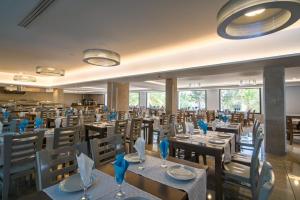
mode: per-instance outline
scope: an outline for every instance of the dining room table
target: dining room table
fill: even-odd
[[[214,157],[215,165],[214,173],[215,179],[215,185],[216,199],[221,200],[223,196],[222,175],[222,168],[223,170],[222,163],[225,162],[230,162],[232,153],[235,153],[235,134],[226,132],[212,131],[208,131],[207,134],[193,134],[188,136],[187,134],[181,135],[176,135],[169,139],[170,144],[169,148],[170,156],[176,157],[176,149],[184,150],[186,152],[193,152],[199,155],[206,155]]]
[[[147,199],[156,200],[160,199],[165,200],[206,200],[206,174],[207,168],[195,163],[170,157],[167,160],[169,166],[184,166],[195,171],[196,176],[194,179],[187,181],[179,181],[167,175],[166,168],[161,168],[159,154],[155,152],[146,151],[146,160],[144,164],[145,169],[137,172],[137,169],[140,164],[130,164],[125,177],[122,189],[126,191],[126,197],[143,197]],[[115,199],[113,196],[117,189],[117,183],[114,182],[114,170],[113,163],[108,163],[98,167],[95,171],[102,176],[98,182],[88,190],[93,199],[104,199],[106,200]],[[75,193],[66,193],[58,190],[58,185],[55,185],[43,190],[21,198],[27,200],[39,200],[62,199],[66,200],[71,199],[79,199],[83,192]],[[156,172],[155,176],[148,176],[154,172]]]

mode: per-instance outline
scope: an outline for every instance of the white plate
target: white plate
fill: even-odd
[[[84,186],[79,173],[77,174],[75,174],[65,179],[59,183],[59,189],[64,192],[75,192],[80,191],[84,189]],[[88,188],[94,183],[95,179],[96,178],[92,177],[92,180]]]
[[[190,136],[186,134],[178,134],[177,133],[176,138],[181,139],[188,139]]]
[[[137,153],[133,153],[129,154],[126,154],[124,157],[124,159],[130,163],[140,163],[140,159]]]
[[[167,174],[171,177],[177,180],[182,180],[186,181],[187,180],[191,180],[195,178],[196,176],[196,175],[195,171],[191,168],[185,166],[179,165],[174,165],[176,166],[169,167],[167,170]]]
[[[211,139],[207,141],[210,143],[215,144],[225,144],[225,141],[220,139]]]
[[[226,138],[230,138],[232,136],[225,133],[218,133],[217,136],[219,137]]]

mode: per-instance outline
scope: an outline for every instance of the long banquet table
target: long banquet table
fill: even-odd
[[[189,200],[188,195],[185,191],[171,187],[154,180],[145,177],[137,174],[128,170],[126,173],[125,181],[131,185],[148,193],[163,200]],[[41,191],[25,197],[21,199],[28,200],[41,200],[39,199],[48,200],[52,199],[43,191]],[[206,169],[208,168],[203,168],[198,164],[183,160],[180,160],[175,158],[169,157],[168,160],[176,163],[196,168],[201,169]],[[97,169],[111,176],[114,176],[114,171],[113,166],[110,162],[98,168]],[[158,157],[157,153],[147,151],[147,155]],[[206,187],[206,185],[199,185],[199,187]]]
[[[223,194],[222,179],[222,167],[223,155],[225,151],[226,146],[230,145],[230,152],[234,154],[235,144],[235,137],[232,133],[230,139],[226,140],[226,142],[224,145],[220,145],[212,144],[208,142],[208,136],[200,136],[198,133],[197,135],[193,135],[191,139],[190,138],[186,139],[175,137],[170,138],[170,144],[169,149],[170,147],[170,155],[174,157],[176,156],[176,149],[180,149],[189,152],[194,152],[199,154],[200,155],[206,155],[213,156],[215,160],[215,178],[216,184],[215,188],[216,192],[216,199],[222,199]],[[208,135],[212,133],[218,133],[216,132],[208,131]]]

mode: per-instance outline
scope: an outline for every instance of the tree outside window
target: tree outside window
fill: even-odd
[[[246,112],[251,109],[252,111],[255,110],[255,112],[259,113],[261,112],[260,103],[260,92],[261,92],[259,88],[245,88],[241,89],[221,89],[220,92],[220,106],[221,110],[229,110],[233,111],[238,110],[236,111]]]
[[[178,96],[179,102],[179,109],[205,109],[206,107],[206,91],[204,90],[188,90],[186,91],[180,91]]]
[[[147,107],[150,108],[155,106],[156,107],[165,107],[165,101],[166,95],[165,97],[165,92],[147,92]]]
[[[135,107],[139,106],[139,93],[135,92],[130,92],[129,95],[129,106],[131,107]]]

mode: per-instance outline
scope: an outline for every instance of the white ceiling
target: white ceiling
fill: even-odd
[[[300,53],[300,22],[285,30],[268,36],[253,39],[236,41],[221,39],[216,33],[216,16],[219,9],[227,0],[220,0],[191,0],[187,1],[177,0],[151,1],[141,0],[91,0],[87,1],[79,0],[56,0],[27,30],[17,25],[36,4],[39,0],[28,0],[24,1],[12,0],[2,0],[0,6],[0,71],[0,83],[14,84],[12,77],[14,73],[22,73],[35,75],[35,66],[42,65],[66,69],[66,77],[58,78],[38,76],[38,82],[30,85],[48,87],[61,86],[66,84],[105,80],[114,78],[181,69],[198,68],[238,61],[257,59]],[[82,62],[82,51],[88,48],[106,48],[116,51],[121,54],[121,65],[113,68],[104,68],[93,66],[89,66]],[[205,83],[205,78],[201,77]]]

